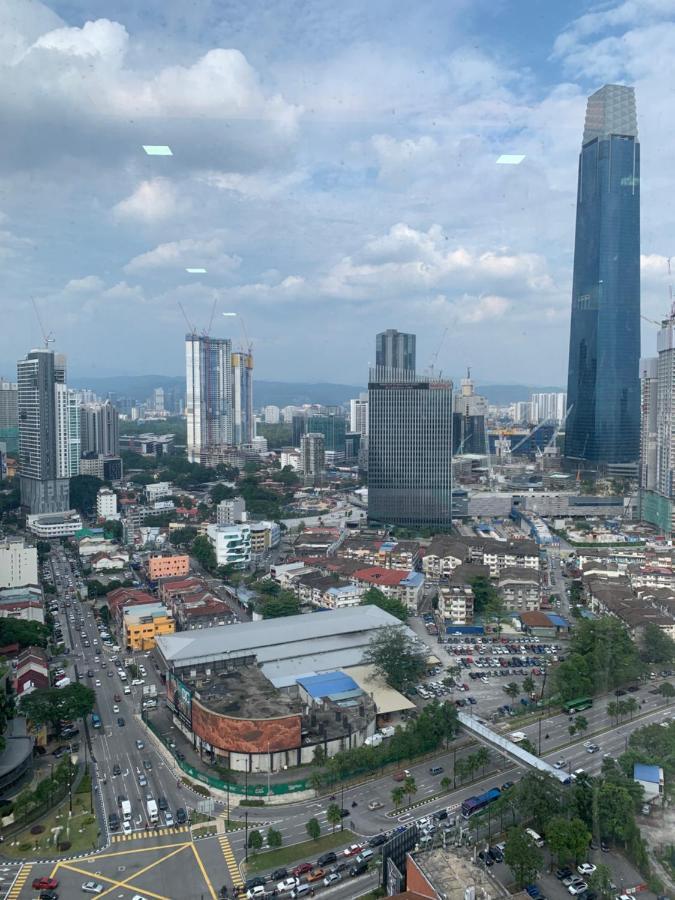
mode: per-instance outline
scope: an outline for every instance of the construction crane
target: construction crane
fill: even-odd
[[[44,326],[36,303],[34,297],[31,296],[31,300],[38,324],[40,328],[45,349],[49,349],[49,344],[56,342],[52,331],[47,333]]]
[[[243,316],[241,314],[234,312],[226,312],[221,314],[225,317],[236,317],[239,319],[244,339],[244,352],[251,356],[252,350],[252,343],[249,339]]]
[[[182,304],[180,301],[177,301],[179,307],[186,323],[188,327],[189,333],[193,335],[196,334],[197,329],[190,321]]]
[[[438,357],[442,348],[448,331],[448,327],[445,327],[437,348],[433,355],[432,355],[430,364],[428,368],[431,376],[433,377],[436,363],[437,363]],[[441,369],[438,374],[440,378],[442,373]]]

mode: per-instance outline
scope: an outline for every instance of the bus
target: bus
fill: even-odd
[[[493,788],[478,796],[474,796],[469,798],[462,803],[461,809],[461,813],[464,818],[469,818],[473,815],[481,811],[498,799],[501,795],[501,791],[497,788]]]
[[[100,717],[96,714],[92,712],[91,719],[92,727],[96,729],[100,728],[101,726],[101,721]]]
[[[566,713],[570,714],[583,711],[592,707],[594,701],[590,698],[578,698],[580,699],[573,700],[563,704],[563,709]]]

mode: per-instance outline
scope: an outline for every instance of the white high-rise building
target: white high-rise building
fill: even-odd
[[[117,496],[115,492],[107,488],[102,488],[98,491],[97,498],[97,518],[100,520],[108,520],[118,518],[117,505]]]
[[[301,441],[301,466],[306,484],[316,484],[321,481],[325,468],[325,436],[321,433],[310,432],[303,435]]]
[[[200,462],[202,453],[211,448],[233,445],[233,425],[231,341],[193,333],[185,336],[187,397],[186,407],[187,423],[187,455],[190,462]]]
[[[553,393],[536,393],[531,395],[531,420],[533,424],[538,424],[544,422],[553,422],[558,424],[565,418],[567,396],[565,392],[557,392]]]
[[[155,412],[165,412],[165,393],[163,388],[159,387],[154,389],[152,398],[153,408]]]
[[[36,547],[26,545],[22,539],[12,540],[8,539],[0,543],[0,588],[13,588],[38,584],[38,556]]]
[[[358,399],[350,399],[350,432],[354,433],[358,433],[364,436],[368,435],[368,394],[365,392],[360,395]]]
[[[657,416],[658,390],[658,358],[647,358],[640,360],[641,405],[640,475],[640,486],[642,491],[655,491],[657,484],[658,423]]]
[[[280,410],[278,406],[273,405],[269,405],[264,407],[263,411],[264,419],[265,423],[270,424],[278,424],[280,420]]]

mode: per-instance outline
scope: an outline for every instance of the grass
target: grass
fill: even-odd
[[[246,868],[248,874],[255,874],[259,872],[272,870],[296,861],[301,861],[305,859],[314,859],[322,853],[340,846],[357,842],[356,836],[351,830],[345,829],[345,831],[325,834],[315,841],[311,840],[268,851],[252,856],[249,850],[249,859]]]
[[[3,855],[13,858],[21,858],[38,856],[42,858],[57,858],[61,856],[68,856],[95,849],[98,843],[98,824],[95,816],[90,813],[88,797],[73,795],[73,815],[69,818],[69,805],[67,799],[52,810],[44,817],[30,824],[26,829],[15,836],[11,842],[7,841],[3,844]],[[56,846],[57,841],[70,841],[71,845],[67,851],[60,852]],[[38,835],[30,834],[30,828],[37,824],[42,825],[45,831]],[[60,828],[57,838],[54,830]]]

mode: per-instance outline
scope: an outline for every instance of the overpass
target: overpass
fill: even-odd
[[[570,775],[566,772],[556,768],[502,735],[497,733],[477,720],[474,716],[462,711],[458,711],[458,720],[464,728],[472,733],[481,741],[488,744],[511,758],[517,763],[540,772],[550,775],[563,784],[569,784],[571,780]]]

